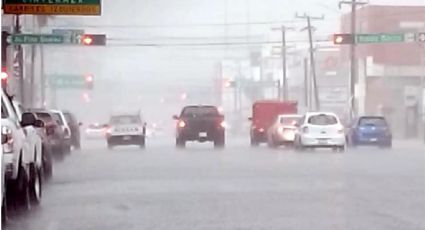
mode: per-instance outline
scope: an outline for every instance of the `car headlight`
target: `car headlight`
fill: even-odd
[[[4,134],[5,138],[5,142],[2,144],[3,152],[4,153],[9,153],[13,152],[14,146],[14,142],[12,133],[12,129],[6,126],[3,126],[1,131],[2,137]]]

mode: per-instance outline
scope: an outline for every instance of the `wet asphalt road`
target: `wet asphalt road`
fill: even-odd
[[[175,150],[172,138],[158,138],[149,142],[146,151],[135,147],[117,148],[109,152],[102,141],[87,141],[81,151],[73,153],[62,162],[55,164],[54,177],[44,188],[43,200],[41,205],[27,213],[12,217],[5,228],[11,230],[83,230],[196,229],[291,229],[298,230],[303,229],[404,230],[425,229],[425,146],[411,142],[396,142],[393,150],[378,150],[374,148],[361,148],[341,154],[325,151],[298,153],[284,149],[274,150],[266,147],[250,148],[246,138],[228,139],[226,150],[214,151],[210,144],[190,144],[186,150]]]

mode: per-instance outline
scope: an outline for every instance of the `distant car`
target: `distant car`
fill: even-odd
[[[344,128],[336,114],[327,112],[309,112],[304,115],[301,119],[299,123],[295,141],[295,147],[299,150],[321,148],[331,148],[336,151],[344,152],[346,143]]]
[[[60,125],[56,115],[49,111],[42,109],[30,109],[35,114],[38,119],[42,120],[45,124],[45,136],[46,140],[50,146],[51,152],[53,157],[62,157],[68,147],[67,144],[68,141],[65,137],[65,133],[63,129]]]
[[[347,140],[350,145],[354,147],[361,145],[366,145],[377,146],[385,148],[392,148],[392,133],[390,128],[385,118],[381,116],[363,116],[354,120],[348,129],[347,136]]]
[[[176,147],[185,147],[187,141],[192,141],[205,142],[210,141],[214,142],[214,146],[217,148],[221,148],[225,146],[225,125],[224,116],[220,114],[218,109],[214,106],[206,105],[197,105],[193,106],[188,106],[184,107],[179,116],[176,115],[172,117],[177,121],[176,128]]]
[[[262,143],[266,143],[268,140],[267,135],[268,129],[272,126],[278,115],[283,114],[296,114],[298,105],[296,101],[290,101],[268,100],[262,100],[254,103],[252,107],[252,117],[248,118],[252,122],[250,132],[250,140],[251,146],[257,146]]]
[[[302,116],[303,115],[291,114],[286,114],[282,115],[279,115],[272,126],[268,129],[268,145],[271,147],[276,147],[281,145],[290,146],[294,145],[296,131],[297,127],[296,126]]]
[[[109,149],[111,149],[116,146],[123,145],[137,145],[141,148],[145,148],[146,142],[146,123],[144,122],[139,114],[120,114],[111,116],[109,123],[109,127],[106,134],[107,145]]]
[[[75,116],[75,115],[68,111],[64,111],[63,114],[67,122],[71,132],[71,145],[76,149],[80,149],[81,147],[81,142],[80,127],[82,124],[83,123],[79,122]]]
[[[67,121],[63,112],[59,110],[51,110],[51,114],[52,113],[54,117],[53,116],[54,119],[61,128],[63,130],[64,136],[63,145],[63,149],[65,153],[69,153],[71,152],[72,140],[72,136],[70,127]]]
[[[85,130],[85,137],[88,139],[101,139],[105,138],[106,134],[107,131],[109,126],[106,124],[101,124],[96,123],[92,124],[89,124]]]

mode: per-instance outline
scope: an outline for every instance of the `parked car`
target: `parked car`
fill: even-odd
[[[187,141],[193,141],[204,142],[211,141],[214,143],[214,147],[219,148],[223,148],[225,145],[225,125],[224,116],[220,114],[216,106],[207,105],[193,106],[187,106],[183,108],[179,116],[176,115],[172,117],[177,121],[176,128],[176,146],[181,148],[185,146]]]
[[[55,118],[55,116],[52,112],[42,109],[30,109],[35,114],[38,119],[42,120],[45,124],[44,130],[45,136],[44,134],[46,144],[50,146],[51,153],[52,157],[58,158],[62,158],[67,148],[66,143],[65,135],[64,131]]]
[[[81,147],[81,143],[80,126],[82,126],[82,123],[78,121],[75,115],[68,111],[64,111],[63,114],[64,115],[71,132],[71,145],[76,149],[80,149]]]
[[[51,156],[52,152],[50,142],[46,137],[45,128],[45,124],[43,121],[43,127],[37,127],[29,126],[25,127],[25,132],[26,130],[27,135],[31,137],[30,139],[34,142],[37,148],[37,152],[41,152],[42,156],[42,164],[43,174],[46,179],[50,178],[52,175],[52,161]],[[19,119],[21,119],[23,113],[26,111],[31,112],[24,108],[20,102],[16,100],[12,100],[12,103],[17,114]],[[38,120],[42,121],[41,119]]]
[[[122,113],[111,116],[108,129],[106,135],[108,149],[111,149],[116,146],[125,145],[137,145],[141,148],[145,148],[146,142],[146,124],[138,113],[133,114],[129,113]]]
[[[355,147],[361,145],[377,146],[384,148],[392,148],[392,133],[390,128],[386,120],[383,116],[363,116],[353,120],[353,121],[348,128],[347,136],[347,140],[350,146]]]
[[[67,121],[63,112],[59,110],[50,110],[50,111],[53,115],[53,117],[56,122],[63,131],[64,134],[63,138],[63,149],[65,153],[69,153],[71,152],[72,140],[71,138],[72,136],[70,127]]]
[[[278,116],[273,124],[269,129],[267,135],[268,133],[268,145],[271,147],[277,147],[282,145],[287,146],[293,146],[295,139],[296,129],[297,129],[296,125],[299,121],[302,115],[292,114],[284,114]]]
[[[295,145],[296,149],[300,150],[322,148],[331,148],[335,151],[344,152],[346,143],[345,137],[344,128],[336,114],[327,112],[309,112],[304,115],[301,119],[299,124],[297,124],[298,128],[295,141]]]
[[[2,141],[3,159],[5,174],[7,205],[9,207],[15,207],[27,209],[32,205],[37,205],[41,201],[42,187],[42,166],[41,151],[37,147],[31,136],[26,131],[29,126],[34,126],[39,127],[43,126],[43,122],[39,120],[31,113],[23,113],[20,120],[13,106],[10,98],[2,89],[1,96],[1,125]]]
[[[267,134],[268,129],[272,126],[276,119],[278,115],[283,114],[297,114],[297,102],[291,101],[282,101],[266,100],[255,102],[252,107],[252,117],[248,118],[252,122],[250,132],[250,140],[251,146],[257,146],[261,143],[265,143],[268,141]]]

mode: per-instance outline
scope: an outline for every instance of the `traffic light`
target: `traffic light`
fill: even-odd
[[[106,44],[106,35],[104,34],[85,34],[80,37],[80,44],[87,46],[105,46]]]
[[[87,89],[93,89],[94,87],[94,76],[90,74],[89,75],[85,75],[85,84]]]
[[[355,40],[353,34],[334,34],[333,39],[334,44],[336,45],[353,44],[355,43]]]

